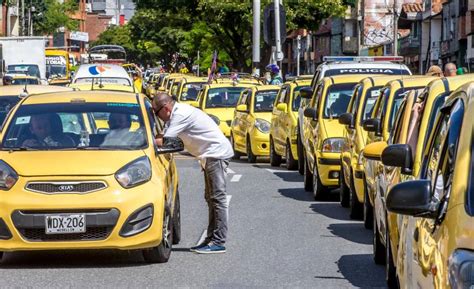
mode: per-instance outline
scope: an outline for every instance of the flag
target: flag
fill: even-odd
[[[217,69],[217,50],[215,50],[214,53],[212,62],[210,70],[208,74],[208,84],[211,84],[212,82]]]

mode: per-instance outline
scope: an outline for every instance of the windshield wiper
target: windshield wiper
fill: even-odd
[[[40,150],[38,148],[26,147],[12,147],[10,148],[6,147],[2,147],[1,150],[6,151],[36,151]]]

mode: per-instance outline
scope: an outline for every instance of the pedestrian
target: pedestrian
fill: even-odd
[[[270,73],[270,79],[267,79],[268,84],[271,85],[281,85],[283,84],[283,80],[280,75],[280,70],[278,65],[274,64],[268,64],[265,69],[267,73]]]
[[[229,164],[229,160],[234,154],[231,144],[213,120],[205,113],[198,109],[186,104],[176,102],[165,92],[160,92],[154,98],[152,103],[154,112],[165,123],[163,136],[159,136],[156,140],[157,146],[162,146],[163,142],[167,138],[178,137],[182,139],[185,149],[191,154],[200,160],[202,169],[204,173],[205,187],[205,197],[208,207],[209,215],[207,233],[205,240],[201,243],[189,249],[194,252],[205,254],[226,252],[225,244],[227,235],[227,216],[228,206],[226,194],[226,188],[225,171]]]
[[[445,65],[444,71],[444,75],[445,77],[456,76],[457,68],[455,64],[450,62]]]
[[[428,76],[434,76],[443,77],[443,73],[441,68],[440,67],[436,65],[432,65],[428,70],[426,74]]]

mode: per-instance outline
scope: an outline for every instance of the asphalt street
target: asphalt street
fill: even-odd
[[[189,252],[189,248],[197,243],[207,225],[207,209],[203,194],[203,177],[197,160],[181,156],[179,161],[182,225],[182,242],[174,247],[170,261],[165,264],[145,264],[140,252],[114,251],[18,252],[6,254],[0,268],[1,287],[82,288],[288,288],[385,288],[384,268],[374,264],[372,259],[371,233],[364,229],[362,222],[350,220],[348,210],[338,205],[336,192],[327,202],[317,202],[303,188],[302,178],[298,172],[272,168],[266,163],[249,164],[243,161],[232,162],[228,179],[228,194],[230,195],[229,232],[226,254],[212,255],[200,255]]]

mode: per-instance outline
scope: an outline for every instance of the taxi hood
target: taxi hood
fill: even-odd
[[[267,120],[265,121],[271,122],[272,112],[255,112],[256,117],[262,119]]]
[[[204,111],[208,114],[213,115],[217,117],[222,121],[232,120],[234,117],[234,115],[235,107],[229,107],[227,108],[206,108]]]
[[[340,124],[337,117],[332,119],[322,119],[321,124],[323,128],[325,134],[325,138],[342,137],[343,137],[344,127],[344,125]]]
[[[76,150],[70,151],[57,151],[51,150],[49,151],[4,151],[0,152],[0,158],[16,171],[18,175],[23,176],[86,176],[111,175],[130,162],[140,157],[145,155],[144,150],[126,151],[103,151],[80,151]]]

